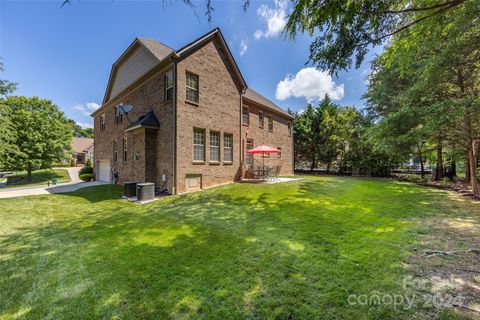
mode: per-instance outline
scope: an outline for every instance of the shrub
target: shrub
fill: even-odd
[[[70,163],[62,162],[56,162],[58,163],[54,163],[53,162],[52,167],[56,168],[63,167],[70,167],[71,165]]]
[[[91,159],[88,159],[86,163],[87,168],[88,167],[92,167],[92,163]]]
[[[79,176],[85,174],[93,174],[93,168],[88,166],[86,166],[82,168],[79,172]]]
[[[71,167],[75,167],[75,160],[72,158],[70,161],[70,165]]]
[[[87,174],[80,174],[79,178],[83,181],[86,182],[88,182],[92,180],[93,176],[93,174],[89,173],[85,173]]]

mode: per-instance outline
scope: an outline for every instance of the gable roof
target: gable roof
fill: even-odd
[[[119,66],[130,54],[140,46],[155,58],[156,62],[151,69],[170,57],[181,59],[187,56],[207,43],[214,38],[217,38],[227,57],[227,58],[233,67],[234,72],[238,79],[243,89],[247,87],[246,83],[219,28],[216,28],[176,51],[173,49],[153,39],[141,38],[136,38],[132,43],[116,61],[112,66],[111,71],[103,101],[104,104],[113,98],[111,95],[112,86]]]
[[[249,100],[275,112],[276,112],[291,119],[294,117],[271,101],[254,90],[248,87],[244,95],[243,93],[243,98]]]
[[[103,102],[103,105],[114,97],[109,97],[114,78],[119,64],[126,59],[131,52],[140,46],[144,48],[156,59],[156,63],[151,69],[169,58],[183,59],[213,39],[217,39],[233,69],[234,73],[242,88],[244,98],[289,118],[293,118],[291,115],[271,101],[252,89],[248,88],[245,80],[219,28],[216,28],[211,31],[189,43],[176,51],[173,49],[153,39],[141,38],[136,38],[133,42],[117,60],[113,65]],[[98,108],[92,115],[98,112],[104,108]]]
[[[141,47],[145,49],[147,53],[151,55],[154,59],[155,63],[152,67],[156,66],[172,54],[174,50],[167,46],[152,39],[140,38],[136,38],[115,62],[112,66],[103,101],[103,105],[112,98],[111,95],[112,86],[120,64],[127,59],[129,55],[133,53],[137,48]],[[141,76],[137,77],[140,78]]]
[[[72,139],[71,146],[73,151],[77,153],[82,153],[87,151],[89,147],[93,144],[94,140],[95,139],[79,137],[75,137]]]
[[[143,116],[139,117],[139,119],[126,128],[125,131],[129,131],[140,128],[145,128],[156,129],[160,127],[160,124],[157,118],[153,112],[154,111],[149,112]]]
[[[227,44],[223,35],[218,27],[188,44],[176,51],[176,53],[180,59],[187,56],[194,51],[198,49],[211,40],[217,38],[229,61],[233,68],[233,70],[239,81],[243,90],[247,89],[247,84]]]
[[[155,56],[160,63],[164,58],[165,58],[171,53],[175,50],[163,44],[152,39],[142,38],[138,38],[135,40],[138,40],[140,44],[141,44]]]

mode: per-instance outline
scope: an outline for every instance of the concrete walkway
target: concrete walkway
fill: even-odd
[[[71,182],[54,186],[48,187],[44,186],[28,187],[11,188],[0,190],[0,198],[10,198],[27,196],[36,195],[51,194],[60,193],[66,193],[75,191],[84,188],[88,187],[108,184],[108,183],[97,181],[92,182]]]
[[[70,177],[70,183],[75,183],[82,182],[79,177],[79,173],[82,168],[80,167],[70,167],[66,169]]]

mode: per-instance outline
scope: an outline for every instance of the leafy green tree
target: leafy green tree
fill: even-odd
[[[8,106],[0,102],[0,168],[4,166],[7,161],[7,150],[13,151],[17,148],[13,143],[15,136],[15,134],[12,128],[10,117],[10,111]],[[0,96],[6,95],[15,91],[17,84],[9,81],[0,79]],[[4,71],[3,63],[0,62],[0,72]]]
[[[46,168],[51,167],[52,162],[57,162],[62,160],[65,154],[65,150],[69,149],[73,133],[71,125],[65,115],[51,101],[42,99],[35,97],[32,98],[11,96],[0,100],[0,105],[6,105],[9,109],[11,124],[12,128],[15,133],[14,142],[16,150],[7,150],[7,167],[14,169],[26,169],[28,173],[28,180],[31,181],[32,177],[31,173],[34,167],[39,166]]]
[[[73,120],[69,120],[73,129],[74,135],[76,137],[92,138],[94,137],[94,133],[93,128],[83,128],[79,125]]]
[[[7,80],[1,79],[0,80],[0,96],[3,96],[12,93],[16,90],[18,84]],[[5,70],[2,62],[0,62],[0,72],[2,72]]]
[[[400,0],[328,1],[308,1],[294,0],[293,10],[289,17],[286,27],[287,34],[291,37],[295,37],[298,31],[307,32],[315,38],[310,47],[310,61],[317,65],[319,69],[328,70],[332,73],[351,67],[353,55],[355,59],[355,67],[359,67],[363,61],[368,50],[373,46],[381,45],[392,36],[435,17],[443,15],[452,10],[467,3],[476,4],[477,0],[439,0],[435,1],[427,0],[413,1]]]
[[[441,15],[432,18],[427,22],[413,26],[408,31],[394,37],[390,45],[376,61],[373,74],[367,95],[369,103],[381,118],[383,122],[390,122],[388,134],[399,132],[400,136],[412,142],[435,145],[437,162],[440,177],[445,150],[456,150],[451,155],[458,154],[458,150],[463,148],[468,160],[469,168],[467,172],[473,192],[479,194],[478,181],[476,176],[480,138],[480,103],[479,99],[480,85],[478,80],[480,76],[480,23],[478,16],[478,4],[466,0],[462,5]]]

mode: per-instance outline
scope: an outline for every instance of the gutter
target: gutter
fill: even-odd
[[[172,194],[176,195],[177,177],[177,115],[176,117],[177,111],[177,89],[178,85],[177,80],[177,61],[178,55],[175,53],[170,57],[174,65],[173,68],[174,85],[173,104],[173,151],[172,149],[173,157],[173,171],[172,173],[173,177],[173,181]]]

